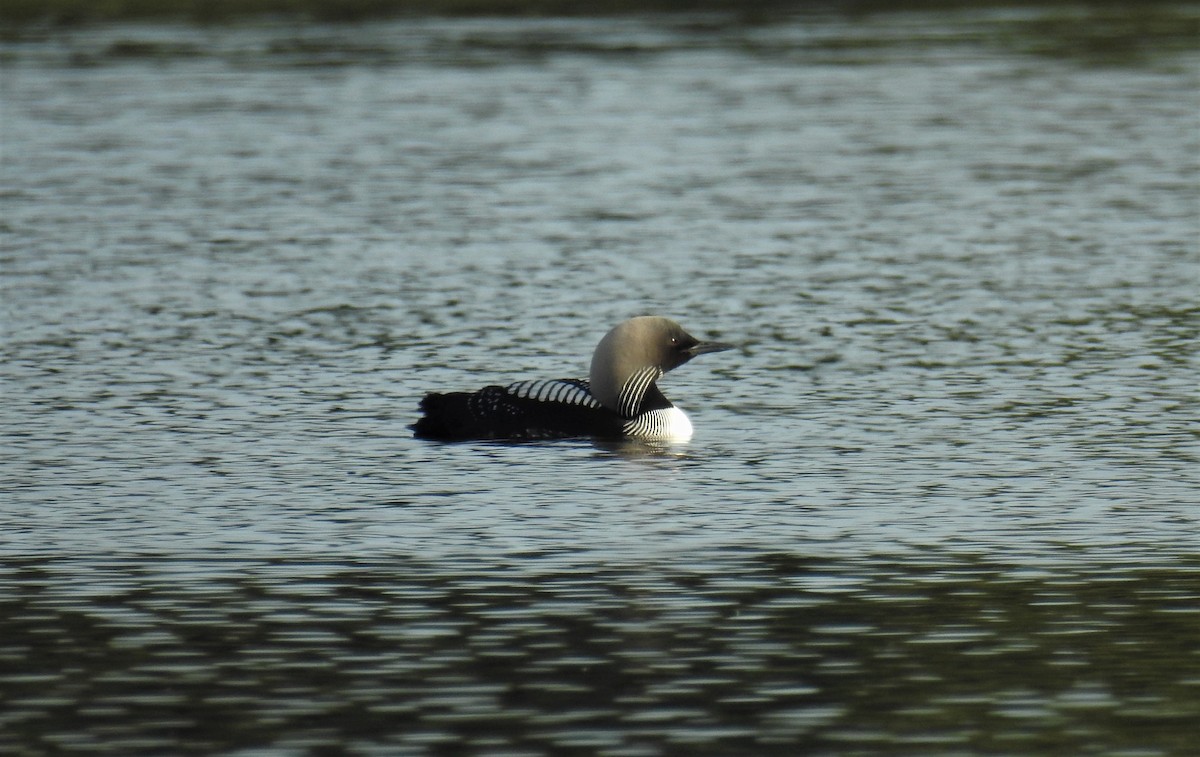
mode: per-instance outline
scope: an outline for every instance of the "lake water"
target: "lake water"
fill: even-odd
[[[0,45],[3,153],[0,522],[0,750],[20,754],[384,754],[388,755],[957,754],[1185,755],[1195,747],[1200,719],[1200,49],[1196,5],[1088,13],[1078,9],[808,17],[746,24],[715,16],[553,20],[412,20],[360,25],[106,26],[10,34]],[[697,336],[738,343],[739,350],[701,357],[660,383],[697,428],[689,445],[422,443],[408,433],[424,392],[585,374],[593,345],[616,322],[641,312],[673,316]]]

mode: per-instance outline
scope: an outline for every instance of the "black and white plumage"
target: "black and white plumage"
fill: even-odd
[[[658,390],[657,381],[667,372],[701,354],[729,349],[731,345],[697,340],[668,318],[644,315],[619,324],[604,336],[593,355],[589,378],[522,381],[504,386],[488,386],[475,392],[430,393],[419,403],[424,414],[412,428],[416,437],[446,440],[485,439],[544,439],[592,436],[614,438],[629,437],[648,440],[686,440],[692,436],[691,422]]]

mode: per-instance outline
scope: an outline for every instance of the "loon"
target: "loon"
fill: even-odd
[[[474,392],[430,393],[419,403],[424,415],[411,428],[417,438],[444,440],[492,439],[526,440],[583,437],[630,438],[648,441],[687,441],[694,431],[688,417],[662,394],[656,383],[665,373],[684,364],[698,355],[731,349],[734,345],[697,340],[671,319],[655,316],[639,316],[625,321],[608,331],[594,351],[588,379],[525,380],[503,386],[493,385]]]

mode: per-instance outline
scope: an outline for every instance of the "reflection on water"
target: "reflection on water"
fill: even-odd
[[[714,751],[784,753],[791,749],[1075,753],[1102,742],[1111,753],[1186,754],[1197,714],[1200,561],[1162,569],[1115,566],[1048,570],[942,557],[832,561],[767,552],[696,564],[542,569],[536,556],[514,558],[505,566],[451,565],[402,559],[354,564],[291,561],[245,562],[204,559],[87,565],[87,581],[71,561],[8,561],[3,574],[5,731],[26,743],[61,749],[212,752],[249,743],[291,749],[564,752],[608,754]]]
[[[1195,8],[1155,5],[1153,11],[1034,9],[799,18],[739,25],[721,17],[413,20],[364,26],[123,26],[14,32],[2,43],[4,213],[0,214],[0,425],[0,749],[19,752],[501,754],[1039,753],[1188,754],[1200,714],[1200,461],[1197,454],[1198,102]],[[585,373],[593,345],[617,320],[647,311],[676,317],[695,334],[739,344],[737,352],[666,377],[663,390],[693,417],[690,445],[425,444],[407,432],[424,391]]]

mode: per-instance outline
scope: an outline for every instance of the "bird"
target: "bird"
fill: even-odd
[[[688,441],[694,432],[686,413],[673,405],[662,393],[656,383],[665,374],[699,355],[732,349],[735,345],[696,339],[674,321],[662,316],[638,316],[624,321],[607,332],[593,352],[588,379],[577,378],[517,381],[506,386],[492,385],[473,392],[428,393],[419,404],[423,414],[411,428],[416,438],[446,441],[471,440],[538,440],[593,437],[661,442]]]

